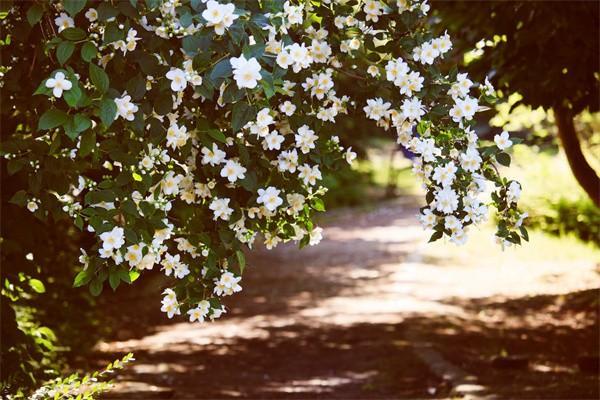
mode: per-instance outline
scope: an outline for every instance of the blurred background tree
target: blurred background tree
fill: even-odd
[[[437,28],[441,30],[446,29],[451,32],[455,47],[462,49],[455,54],[462,54],[466,50],[473,50],[460,61],[477,80],[482,80],[488,73],[494,86],[503,92],[507,100],[510,93],[519,93],[519,97],[511,102],[511,109],[523,104],[536,108],[542,107],[553,112],[559,138],[574,176],[596,206],[600,206],[600,179],[582,151],[581,132],[577,132],[575,118],[583,112],[597,112],[600,106],[599,87],[600,71],[598,54],[600,35],[600,2],[570,2],[434,1],[433,8],[442,21]]]

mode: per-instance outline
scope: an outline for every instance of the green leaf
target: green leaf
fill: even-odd
[[[77,81],[75,81],[75,77],[74,76],[72,80],[71,78],[71,82],[73,82],[72,88],[69,90],[64,92],[64,98],[68,105],[73,108],[76,108],[82,96],[82,92]]]
[[[325,206],[323,200],[319,198],[314,198],[312,201],[312,208],[316,210],[317,211],[324,212],[325,210]]]
[[[45,86],[47,79],[44,79],[39,85],[33,95],[37,95],[41,94],[49,96],[52,94],[52,89],[49,88]]]
[[[40,4],[36,3],[34,3],[28,10],[26,16],[27,14],[27,19],[30,25],[32,26],[38,23],[41,19],[43,15],[43,9]]]
[[[163,94],[158,96],[154,103],[154,108],[157,114],[161,115],[165,115],[171,112],[173,108],[173,104],[171,95],[169,94]]]
[[[23,190],[19,190],[13,195],[9,201],[9,203],[11,203],[20,206],[24,206],[27,201],[27,193]]]
[[[511,158],[507,153],[503,152],[498,152],[495,157],[498,162],[502,165],[507,167],[510,166],[511,162]]]
[[[108,76],[104,70],[98,66],[90,62],[89,67],[89,75],[91,80],[94,85],[100,92],[100,93],[104,93],[108,90],[109,86],[109,80]]]
[[[245,257],[244,253],[240,250],[236,250],[236,256],[237,258],[240,271],[240,274],[243,274],[246,264]]]
[[[213,81],[231,76],[233,74],[232,67],[230,63],[229,59],[224,59],[217,63],[214,67],[210,74],[210,79]]]
[[[115,9],[109,2],[101,2],[97,9],[98,15],[98,19],[101,21],[105,21],[119,15],[119,10]]]
[[[57,109],[49,109],[41,116],[38,122],[38,130],[45,130],[52,129],[59,126],[63,125],[68,119],[68,115],[64,111]]]
[[[56,55],[57,59],[62,66],[71,56],[74,50],[75,46],[72,42],[66,41],[62,41],[58,46],[56,51]]]
[[[74,116],[74,124],[75,130],[79,133],[83,132],[87,130],[91,127],[92,124],[90,118],[89,119],[86,115],[80,114],[78,114]]]
[[[130,270],[129,273],[129,278],[130,282],[133,282],[139,278],[140,274],[140,272],[136,270]]]
[[[29,280],[29,284],[34,291],[38,293],[44,293],[45,291],[45,287],[42,281],[33,278]]]
[[[439,240],[443,235],[443,231],[439,230],[441,231],[435,231],[432,235],[429,240],[429,242],[433,242]]]
[[[237,133],[245,124],[253,119],[256,115],[256,110],[253,106],[249,106],[246,102],[238,102],[233,106],[232,115],[232,129],[234,133]]]
[[[101,102],[100,107],[100,117],[103,124],[108,128],[113,123],[116,118],[117,108],[116,104],[113,99],[108,98],[104,98]]]
[[[121,281],[121,277],[118,270],[112,269],[111,268],[109,275],[109,284],[111,288],[115,291],[119,285]]]
[[[74,17],[85,7],[87,0],[64,0],[63,3],[64,9],[73,17]]]
[[[27,163],[28,163],[26,159],[14,159],[7,162],[7,169],[8,175],[13,175],[23,168]]]
[[[80,271],[75,277],[73,283],[73,287],[80,287],[86,285],[93,277],[93,273],[88,269]]]
[[[221,142],[224,143],[226,142],[226,138],[225,136],[220,130],[216,129],[210,129],[208,132],[209,135],[216,140]]]
[[[62,36],[71,41],[78,41],[82,40],[87,37],[87,35],[82,29],[74,27],[73,27],[65,29],[61,32]]]
[[[98,278],[96,278],[90,283],[89,288],[90,293],[94,296],[98,296],[101,294],[103,287],[103,281]]]
[[[138,74],[127,82],[126,88],[127,92],[131,97],[133,101],[141,99],[145,95],[146,91],[146,80],[139,74]]]
[[[95,45],[91,42],[85,42],[82,47],[81,50],[81,57],[85,62],[89,62],[94,58],[97,56],[97,49]]]

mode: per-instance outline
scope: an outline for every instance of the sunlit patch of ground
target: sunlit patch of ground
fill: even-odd
[[[229,398],[414,398],[448,396],[449,385],[416,355],[421,345],[440,352],[446,360],[477,380],[470,387],[485,387],[489,392],[514,397],[521,386],[532,397],[594,397],[597,393],[596,377],[583,374],[577,368],[577,356],[597,353],[597,314],[588,304],[599,293],[568,294],[600,287],[598,252],[576,242],[534,234],[527,248],[502,251],[490,243],[491,229],[473,234],[471,243],[460,250],[445,244],[425,245],[428,237],[416,224],[416,206],[395,201],[368,212],[341,211],[328,218],[323,244],[299,251],[288,244],[270,252],[259,250],[250,256],[241,294],[228,300],[231,306],[226,317],[212,324],[169,323],[153,328],[146,321],[157,321],[158,293],[150,292],[130,301],[137,312],[137,327],[128,324],[119,340],[98,344],[99,357],[107,358],[130,350],[136,354],[137,365],[124,372],[111,396],[126,398]],[[499,355],[517,355],[528,358],[530,367],[517,371],[493,369],[491,359]]]

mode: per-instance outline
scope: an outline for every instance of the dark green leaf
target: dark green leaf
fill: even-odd
[[[433,242],[439,240],[443,235],[443,231],[439,230],[440,231],[435,231],[432,235],[429,240],[429,242]]]
[[[510,166],[511,160],[511,158],[507,153],[503,152],[499,152],[501,153],[497,153],[495,157],[498,162],[502,165],[507,166],[507,167]]]
[[[118,270],[112,269],[111,268],[109,275],[109,284],[111,288],[115,291],[119,285],[121,281],[121,277]]]
[[[61,65],[65,63],[71,56],[74,50],[75,46],[72,42],[66,41],[62,41],[58,46],[56,52],[56,56],[58,61]]]
[[[79,156],[84,157],[91,153],[94,148],[95,148],[96,144],[96,136],[94,130],[89,130],[83,134],[81,138],[80,148],[78,149]]]
[[[246,264],[245,257],[244,253],[240,250],[236,250],[236,256],[237,258],[240,271],[240,274],[243,274]]]
[[[89,75],[91,80],[94,85],[101,93],[105,93],[108,89],[109,85],[109,80],[108,76],[104,70],[98,66],[90,62],[89,67]]]
[[[82,47],[81,50],[81,57],[85,62],[89,62],[94,58],[97,56],[97,50],[95,45],[91,42],[85,42]]]
[[[119,10],[115,9],[109,2],[103,2],[98,6],[97,10],[98,14],[98,19],[101,21],[107,21],[107,20],[118,16],[119,14]]]
[[[64,9],[73,17],[75,17],[77,13],[78,13],[85,7],[87,0],[64,0],[63,3]]]
[[[224,59],[217,63],[213,68],[210,74],[211,80],[216,82],[219,79],[225,78],[230,76],[233,74],[231,65],[229,59]]]
[[[208,132],[209,135],[213,138],[220,142],[224,143],[226,142],[226,138],[225,136],[220,130],[216,129],[210,129]]]
[[[64,92],[64,98],[67,103],[70,107],[75,108],[79,102],[82,96],[82,92],[77,81],[76,82],[74,77],[73,79],[70,79],[72,83],[72,88],[69,90]]]
[[[82,29],[74,27],[73,27],[65,29],[61,32],[62,36],[71,41],[76,41],[83,40],[87,36],[85,32]]]
[[[98,296],[101,294],[103,287],[103,281],[98,278],[96,278],[90,283],[89,288],[90,293],[94,296]]]
[[[27,14],[27,19],[30,25],[32,26],[36,24],[41,20],[43,13],[43,9],[41,5],[37,3],[35,3],[28,9]]]
[[[64,111],[56,109],[49,109],[41,116],[38,122],[38,130],[45,130],[52,129],[59,126],[63,125],[68,119],[68,115]]]
[[[104,98],[101,102],[100,107],[100,117],[103,124],[108,128],[113,123],[116,118],[117,108],[116,104],[113,99],[108,98]]]
[[[234,133],[237,133],[245,124],[253,119],[256,115],[256,110],[254,106],[250,106],[244,102],[238,102],[233,106],[232,115],[232,129]]]

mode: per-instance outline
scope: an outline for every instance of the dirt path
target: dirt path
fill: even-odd
[[[544,259],[518,262],[497,254],[478,255],[482,247],[467,248],[468,258],[445,257],[439,247],[426,247],[427,236],[415,222],[416,207],[394,201],[369,212],[345,210],[328,217],[323,244],[300,251],[288,244],[273,251],[258,250],[252,255],[243,280],[244,291],[227,301],[231,307],[226,317],[212,324],[169,323],[157,313],[159,298],[154,291],[131,298],[128,306],[137,312],[119,333],[118,340],[98,344],[98,360],[108,360],[130,350],[138,360],[121,374],[110,398],[389,398],[442,397],[461,394],[492,398],[598,398],[598,378],[581,373],[576,366],[579,355],[598,354],[598,323],[597,302],[590,307],[590,299],[597,299],[600,280],[597,271],[598,257],[563,260]],[[498,356],[517,356],[530,362],[525,368],[494,369],[491,360]]]

